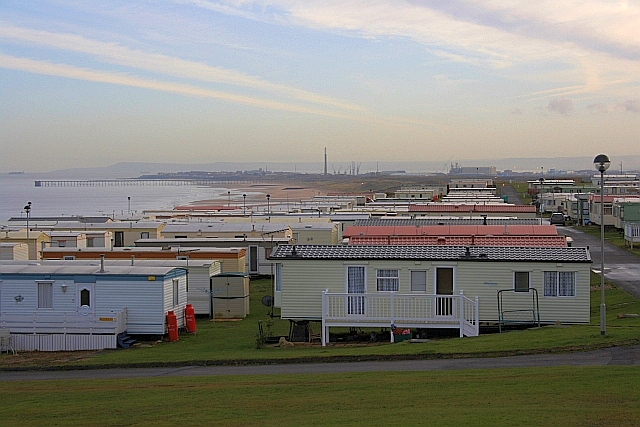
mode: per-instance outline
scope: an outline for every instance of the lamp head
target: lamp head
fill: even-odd
[[[598,154],[593,161],[595,169],[602,173],[603,173],[609,168],[611,163],[610,160],[607,155],[603,154]]]

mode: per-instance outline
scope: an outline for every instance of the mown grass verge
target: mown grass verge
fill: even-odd
[[[482,370],[407,372],[384,372],[290,375],[255,375],[94,380],[16,381],[0,386],[0,417],[6,425],[35,426],[46,425],[87,426],[153,425],[158,426],[239,426],[258,425],[265,427],[359,425],[374,426],[435,426],[442,427],[466,425],[481,426],[640,426],[640,387],[640,366],[607,366],[603,367],[561,367]]]

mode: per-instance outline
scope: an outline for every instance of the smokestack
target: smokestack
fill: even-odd
[[[325,146],[324,151],[324,175],[326,176],[328,172],[327,171],[327,150]]]

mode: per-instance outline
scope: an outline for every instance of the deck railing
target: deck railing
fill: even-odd
[[[460,328],[460,336],[477,336],[479,332],[479,321],[478,300],[472,300],[462,295],[425,295],[389,293],[361,294],[331,293],[327,290],[322,293],[322,312],[323,346],[328,342],[328,328],[332,326],[361,327],[390,327],[394,326],[405,328]],[[391,339],[393,343],[393,333]]]
[[[98,315],[86,315],[76,312],[55,312],[39,311],[27,314],[14,314],[0,313],[0,327],[9,329],[14,334],[118,334],[127,330],[127,311],[125,307],[124,311]]]
[[[624,222],[624,238],[626,242],[629,242],[631,247],[634,248],[634,243],[636,244],[640,243],[640,223]]]

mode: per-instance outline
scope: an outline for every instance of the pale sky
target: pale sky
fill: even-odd
[[[73,167],[104,166],[123,161],[202,163],[225,161],[293,162],[322,161],[325,146],[331,159],[360,161],[423,161],[520,157],[559,157],[605,153],[611,156],[640,155],[640,1],[579,0],[469,1],[248,0],[48,1],[0,0],[0,172],[50,170]]]

